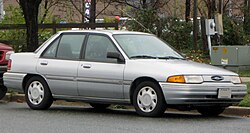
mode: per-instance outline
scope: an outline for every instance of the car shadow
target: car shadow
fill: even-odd
[[[146,117],[140,116],[136,113],[134,109],[115,109],[111,108],[100,110],[95,109],[91,107],[73,106],[53,106],[47,111],[52,112],[56,112],[61,111],[59,112],[75,113],[84,114],[82,113],[95,114],[99,114],[107,116],[112,116],[129,117],[133,117],[148,118],[153,119],[157,118],[178,119],[204,119],[204,118],[212,120],[215,119],[221,119],[219,120],[226,119],[228,120],[233,119],[240,119],[243,117],[236,116],[220,115],[221,116],[211,117],[203,116],[198,113],[190,112],[184,111],[186,112],[178,111],[166,111],[162,116],[158,117]]]
[[[59,105],[53,105],[47,110],[31,110],[26,104],[20,103],[22,104],[16,104],[19,105],[8,109],[10,110],[23,111],[27,111],[27,110],[41,113],[56,114],[63,114],[78,115],[82,115],[86,114],[91,115],[101,115],[109,117],[116,117],[114,116],[120,117],[131,118],[156,119],[182,119],[189,120],[198,119],[215,120],[232,120],[243,119],[243,117],[237,116],[222,115],[214,117],[209,117],[203,116],[198,113],[194,112],[182,111],[166,111],[162,116],[158,117],[144,117],[137,114],[134,109],[131,108],[127,109],[123,109],[109,108],[101,110],[98,110],[93,108],[89,106],[79,106]]]

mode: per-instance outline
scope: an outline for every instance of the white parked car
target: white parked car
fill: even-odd
[[[61,99],[75,101],[84,101],[96,108],[105,108],[112,104],[132,104],[135,108],[137,113],[144,116],[158,116],[164,113],[167,107],[185,110],[196,109],[203,115],[218,115],[223,112],[226,107],[240,102],[246,93],[246,85],[242,84],[238,75],[232,72],[212,66],[193,62],[185,59],[170,46],[153,35],[145,33],[120,31],[62,31],[53,36],[34,52],[30,53],[16,53],[11,55],[8,70],[4,75],[4,85],[17,91],[25,92],[26,100],[30,108],[35,109],[48,109],[51,105],[53,101]]]

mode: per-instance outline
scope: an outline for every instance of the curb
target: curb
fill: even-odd
[[[243,107],[235,106],[231,106],[227,108],[226,109],[223,113],[225,115],[233,115],[237,116],[250,117],[250,107]],[[26,101],[25,100],[24,94],[18,94],[12,95],[9,93],[7,93],[5,97],[1,100],[3,101],[10,102],[17,102],[21,103]],[[63,101],[59,100],[61,101],[56,103],[56,104],[65,105],[69,105],[70,103]],[[79,104],[85,106],[88,104],[81,103],[83,104]]]
[[[240,77],[240,79],[241,79],[243,83],[250,82],[250,77]]]
[[[227,108],[226,109],[223,113],[223,114],[228,115],[234,115],[241,116],[250,117],[250,107],[243,107],[235,106],[231,106]]]
[[[10,93],[7,93],[3,99],[2,100],[2,101],[11,102],[24,102],[25,100],[25,98],[24,94],[14,94],[14,95]]]

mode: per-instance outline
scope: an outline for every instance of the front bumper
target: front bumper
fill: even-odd
[[[204,106],[209,105],[225,105],[238,104],[244,97],[247,93],[247,88],[245,84],[241,84],[223,83],[212,83],[192,84],[183,84],[171,83],[161,82],[159,83],[163,91],[164,96],[167,103],[167,104],[190,105]],[[232,94],[231,98],[221,99],[218,98],[218,89],[221,88],[227,88],[231,89],[231,94]]]
[[[15,73],[7,72],[5,73],[4,73],[3,77],[4,85],[8,88],[12,89],[18,92],[23,92],[23,89],[22,84],[23,80],[26,75],[27,74],[19,73]]]

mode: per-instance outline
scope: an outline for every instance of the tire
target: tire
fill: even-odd
[[[202,107],[197,109],[197,110],[201,115],[206,116],[217,116],[221,114],[225,109],[225,107],[222,107],[214,106],[212,107]]]
[[[45,80],[42,78],[38,76],[37,76],[30,78],[27,83],[25,87],[25,95],[26,101],[28,105],[31,109],[38,110],[45,110],[49,108],[52,104],[53,102],[53,98],[49,88]]]
[[[151,117],[161,116],[165,111],[167,107],[167,105],[161,89],[158,84],[155,83],[150,81],[143,81],[145,82],[141,82],[136,88],[133,95],[133,104],[137,113],[142,116],[146,116]]]
[[[105,104],[93,103],[89,103],[94,109],[101,110],[108,108],[110,105],[111,104]]]
[[[1,85],[0,88],[0,101],[3,97],[4,99],[4,95],[5,96],[7,92],[7,88],[5,86]]]

